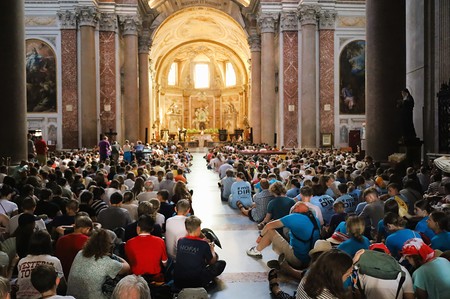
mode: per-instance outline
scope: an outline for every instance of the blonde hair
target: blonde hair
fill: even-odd
[[[360,242],[363,240],[363,236],[365,229],[365,223],[364,219],[360,218],[357,216],[351,216],[347,219],[346,224],[347,234],[356,239],[356,240]]]

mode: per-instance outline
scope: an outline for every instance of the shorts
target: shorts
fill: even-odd
[[[271,233],[273,233],[272,242],[272,247],[274,251],[278,254],[284,254],[285,256],[286,261],[293,267],[297,269],[299,269],[303,268],[307,266],[298,259],[295,255],[293,249],[283,236],[279,235],[281,234],[275,230],[272,230]]]

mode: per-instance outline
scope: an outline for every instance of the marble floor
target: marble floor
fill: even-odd
[[[223,274],[219,276],[217,286],[208,292],[211,299],[227,299],[236,298],[257,299],[271,298],[267,278],[268,269],[266,262],[277,257],[270,247],[263,250],[263,259],[256,259],[246,255],[246,250],[254,244],[258,234],[256,223],[251,221],[237,210],[231,208],[228,204],[221,201],[218,185],[218,174],[206,168],[206,161],[203,157],[206,152],[206,148],[191,149],[193,156],[192,172],[187,175],[189,189],[194,189],[193,200],[193,206],[196,214],[202,221],[202,227],[207,227],[212,229],[221,240],[222,250],[216,246],[216,251],[222,259],[226,261],[227,265]],[[291,295],[296,288],[296,283],[290,282],[285,278],[281,277],[281,287]]]

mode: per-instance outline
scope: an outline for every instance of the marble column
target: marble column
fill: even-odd
[[[79,147],[79,119],[78,84],[77,49],[78,45],[77,36],[77,22],[75,12],[67,10],[68,11],[60,11],[57,13],[59,20],[61,31],[61,84],[62,88],[61,92],[62,96],[62,129],[62,148],[69,149]]]
[[[117,91],[116,85],[117,79],[116,68],[117,64],[116,59],[116,48],[117,26],[117,15],[112,13],[102,13],[100,20],[99,42],[100,46],[100,97],[100,119],[101,133],[105,133],[111,130],[116,132],[116,113]]]
[[[144,30],[140,36],[138,41],[139,47],[139,108],[139,118],[140,122],[139,129],[139,135],[142,141],[150,142],[151,138],[150,133],[151,128],[150,119],[150,108],[149,85],[149,54],[151,43],[151,39],[149,30]],[[147,140],[145,140],[145,133],[147,129]]]
[[[124,78],[123,82],[124,96],[123,102],[124,128],[124,137],[132,142],[136,142],[140,138],[139,133],[139,99],[138,76],[138,28],[140,22],[137,16],[121,16],[120,21],[123,29],[122,33],[124,41],[124,62],[123,66]]]
[[[27,149],[26,94],[25,59],[24,1],[10,0],[2,0],[0,3],[0,38],[1,42],[0,51],[3,57],[0,61],[0,68],[2,71],[0,75],[0,86],[1,94],[0,101],[2,112],[2,116],[0,119],[0,139],[3,143],[0,147],[0,158],[5,158],[10,157],[11,165],[19,164],[21,160],[27,159]]]
[[[316,34],[318,13],[320,9],[318,6],[303,5],[299,9],[299,18],[301,26],[302,39],[301,42],[301,99],[301,147],[312,148],[317,147],[317,96],[316,98],[317,85],[316,76],[317,72],[316,67]]]
[[[259,23],[261,34],[261,142],[272,145],[274,144],[275,124],[276,98],[275,87],[275,43],[274,45],[275,28],[277,16],[276,14],[262,14],[259,19]]]
[[[249,122],[252,129],[254,143],[261,143],[261,40],[260,36],[257,32],[253,32],[250,36],[248,40],[250,46],[251,56],[251,100],[249,104],[249,110],[251,111],[249,115]]]
[[[320,126],[320,133],[332,133],[334,136],[335,130],[335,120],[334,97],[334,35],[336,12],[326,10],[320,12],[319,31],[319,104]],[[336,141],[336,135],[334,139]]]
[[[98,11],[93,7],[82,7],[77,10],[77,14],[80,33],[80,74],[79,79],[81,110],[81,147],[93,148],[98,142],[97,129],[97,71],[95,39],[95,31],[99,17]]]
[[[283,61],[282,65],[283,79],[283,92],[282,96],[283,102],[282,108],[283,126],[283,145],[287,147],[298,147],[298,68],[298,21],[296,12],[283,12],[281,15],[281,22],[280,24],[283,37]]]
[[[397,101],[401,99],[400,91],[405,88],[406,68],[405,0],[392,1],[386,0],[367,0],[366,5],[366,34],[367,38],[366,49],[366,140],[367,147],[366,153],[379,161],[386,161],[389,155],[398,151],[398,141],[400,137],[400,110],[396,108]]]

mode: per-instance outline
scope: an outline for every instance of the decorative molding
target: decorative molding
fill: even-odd
[[[274,33],[278,16],[278,14],[272,13],[264,13],[258,16],[258,24],[260,28],[261,33]]]
[[[366,18],[363,16],[358,17],[348,16],[338,16],[337,19],[337,26],[340,27],[354,27],[365,28],[366,26]]]
[[[50,37],[45,37],[45,39],[51,43],[55,48],[56,46],[56,37],[52,36]]]
[[[253,34],[251,34],[248,38],[248,42],[250,46],[250,51],[253,52],[260,52],[261,50],[261,39],[259,34],[255,33]]]
[[[57,14],[59,21],[59,25],[61,29],[76,29],[77,25],[77,17],[75,12],[73,11],[66,10],[64,11],[58,11]]]
[[[324,29],[324,30],[328,29],[331,30],[335,29],[335,25],[336,15],[337,15],[336,11],[328,10],[324,10],[320,12],[319,21],[320,19],[319,23],[320,29]]]
[[[352,39],[351,37],[340,37],[339,40],[339,45],[341,49],[343,45],[348,41]]]
[[[141,54],[148,54],[152,43],[151,35],[149,30],[145,29],[144,29],[138,38],[138,53]]]
[[[281,15],[280,26],[281,24],[281,31],[298,31],[298,21],[296,12],[292,11],[293,12],[282,12]]]
[[[138,32],[142,23],[139,17],[135,15],[120,15],[119,17],[119,21],[121,28],[123,31],[123,35],[138,35]]]
[[[91,6],[83,6],[85,7],[80,7],[76,9],[76,15],[79,22],[79,27],[85,26],[96,27],[98,23],[99,19],[99,13],[97,9],[95,7]]]
[[[101,13],[100,18],[100,31],[112,31],[116,32],[118,27],[117,24],[117,15],[113,13]]]
[[[56,25],[57,18],[52,16],[53,17],[47,16],[25,16],[25,25],[28,26],[52,26]]]
[[[299,19],[302,26],[305,25],[317,25],[317,20],[319,16],[320,8],[320,6],[314,5],[302,5],[298,10]]]

